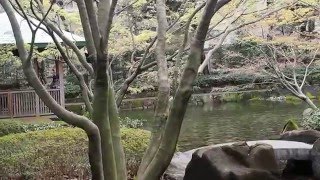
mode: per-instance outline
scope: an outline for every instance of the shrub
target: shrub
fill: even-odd
[[[35,124],[26,124],[25,127],[27,132],[29,131],[33,131],[46,130],[65,127],[69,127],[71,126],[66,123],[62,121],[56,121],[54,122],[45,123]]]
[[[129,177],[134,177],[137,173],[140,163],[145,152],[147,148],[149,141],[150,133],[147,131],[139,129],[123,128],[122,127],[121,134],[122,138],[122,142],[126,156],[127,167],[128,171]]]
[[[320,112],[318,109],[317,111],[313,111],[309,113],[311,114],[305,115],[303,116],[303,120],[302,125],[305,129],[309,129],[320,130]]]
[[[9,135],[0,137],[0,177],[10,179],[61,179],[66,178],[89,179],[90,175],[90,170],[87,153],[87,136],[80,128],[60,128]],[[122,140],[125,151],[128,164],[129,172],[131,175],[135,174],[143,154],[146,149],[149,137],[149,133],[143,130],[130,129],[122,128]]]
[[[26,132],[26,129],[25,124],[19,121],[8,119],[10,120],[0,120],[0,137],[3,136],[14,133],[17,133]]]
[[[42,123],[34,124],[24,123],[21,121],[10,119],[8,120],[0,120],[0,137],[3,136],[10,134],[23,133],[31,131],[45,130],[58,128],[63,127],[68,127],[69,125],[61,121],[58,121],[46,123]]]
[[[120,122],[121,127],[132,128],[136,128],[134,129],[141,128],[142,128],[146,122],[148,120],[142,119],[132,119],[128,117],[124,117],[126,118],[122,118],[121,117]]]
[[[221,101],[226,102],[239,102],[243,100],[243,94],[241,93],[224,93],[223,95],[222,93]]]
[[[66,80],[64,84],[65,86],[65,94],[66,98],[74,98],[80,95],[81,93],[81,89],[79,83],[79,82],[74,74],[68,72],[66,76]]]

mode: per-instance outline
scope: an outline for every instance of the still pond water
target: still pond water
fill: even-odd
[[[184,151],[207,145],[236,141],[266,139],[271,138],[280,133],[287,120],[291,118],[301,119],[303,110],[308,107],[304,103],[296,104],[292,104],[276,102],[264,102],[228,103],[218,105],[202,106],[201,107],[189,106],[183,123],[178,144],[180,151]],[[149,110],[136,110],[132,111],[122,111],[120,116],[142,119],[151,119],[153,116],[153,111]],[[150,124],[147,123],[145,128],[150,130]]]

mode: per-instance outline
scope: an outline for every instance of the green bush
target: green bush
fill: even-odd
[[[120,122],[121,127],[132,128],[138,129],[136,128],[142,128],[147,121],[148,120],[142,119],[134,119],[127,117],[123,118],[122,119],[121,117]]]
[[[34,124],[27,124],[25,125],[27,132],[29,131],[33,131],[46,130],[58,128],[65,127],[69,127],[71,126],[66,123],[62,121],[55,121],[53,122],[46,123]]]
[[[42,123],[34,124],[24,123],[21,121],[16,120],[12,119],[7,119],[9,120],[0,120],[0,137],[3,136],[10,134],[23,133],[31,131],[45,130],[58,128],[63,127],[68,127],[69,125],[61,121],[58,121],[46,123]]]
[[[79,82],[76,77],[73,73],[67,73],[66,78],[66,80],[64,84],[65,86],[65,94],[66,98],[73,98],[78,97],[81,93],[81,89],[79,83]]]
[[[55,129],[38,131],[9,135],[0,137],[0,177],[7,179],[61,179],[66,178],[89,179],[90,175],[90,170],[87,153],[87,137],[81,129],[77,128],[57,128]],[[143,154],[146,149],[149,137],[148,131],[122,128],[122,140],[125,151],[128,164],[129,172],[131,175],[135,174]]]
[[[121,130],[122,142],[126,156],[126,160],[129,177],[134,177],[137,173],[140,163],[149,143],[150,133],[147,131],[139,129],[123,128]]]
[[[27,131],[24,123],[23,123],[19,121],[8,119],[9,120],[4,119],[6,120],[0,120],[0,137],[3,136],[14,133],[18,133],[25,132]]]
[[[309,113],[311,114],[305,115],[303,116],[303,120],[302,125],[305,129],[309,129],[320,130],[320,112],[319,110],[317,111],[313,111]]]
[[[239,102],[243,100],[243,94],[241,93],[224,93],[223,95],[222,93],[221,101],[226,102]]]

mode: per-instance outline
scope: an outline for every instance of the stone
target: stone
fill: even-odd
[[[281,133],[280,140],[293,141],[301,142],[309,144],[313,144],[319,137],[320,139],[320,132],[315,130],[292,130],[294,131],[289,131],[282,134]]]
[[[267,170],[273,174],[279,174],[279,169],[277,161],[275,157],[274,151],[272,147],[273,146],[271,146],[267,144],[257,144],[250,147],[251,148],[249,156],[249,160],[251,164],[250,167]]]
[[[256,179],[267,180],[274,180],[279,179],[280,174],[279,169],[272,146],[265,144],[257,144],[253,146],[249,146],[245,143],[237,144],[227,146],[215,147],[208,149],[197,150],[192,156],[192,158],[186,169],[184,180],[194,180],[198,179],[205,180],[210,180],[214,179],[225,180],[233,179],[246,180]]]
[[[308,160],[310,157],[310,150],[312,149],[312,145],[299,142],[290,141],[274,140],[259,140],[257,141],[249,141],[245,142],[250,146],[253,146],[257,144],[268,144],[273,147],[276,159],[279,161],[286,161],[290,159],[301,160]],[[181,180],[184,178],[185,170],[188,164],[191,160],[194,152],[198,150],[205,151],[212,148],[224,146],[229,146],[235,143],[226,143],[220,144],[212,145],[191,150],[184,152],[176,152],[171,162],[171,163],[166,171],[164,176],[166,180]]]
[[[298,160],[290,159],[292,160],[288,160],[284,169],[282,173],[282,176],[286,178],[291,179],[291,177],[295,177],[302,176],[312,177],[313,175],[312,165],[312,161],[310,160]]]
[[[314,144],[312,150],[311,148],[311,153],[312,167],[313,173],[316,179],[320,179],[320,137]]]

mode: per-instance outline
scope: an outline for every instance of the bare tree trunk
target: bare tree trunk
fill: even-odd
[[[148,166],[143,175],[140,179],[145,180],[149,180],[160,179],[160,178],[170,163],[174,153],[180,132],[181,127],[186,110],[189,99],[192,93],[192,84],[196,77],[198,68],[201,62],[201,56],[203,52],[203,48],[205,40],[211,20],[215,12],[215,7],[218,0],[208,0],[203,14],[194,39],[191,45],[190,53],[188,59],[186,66],[181,79],[180,84],[176,93],[173,101],[173,105],[171,106],[167,122],[164,131],[160,146],[156,153],[151,162]]]
[[[127,180],[127,174],[126,167],[125,156],[122,144],[121,143],[121,139],[120,124],[118,110],[115,100],[115,95],[114,90],[109,83],[109,90],[108,94],[109,96],[108,103],[108,107],[109,119],[112,133],[112,137],[114,152],[116,164],[117,172],[117,176],[118,180]]]
[[[306,96],[307,97],[303,100],[314,110],[318,110],[317,106],[312,102],[310,98]]]
[[[141,163],[138,173],[138,177],[141,177],[144,172],[152,160],[158,149],[161,142],[162,133],[168,114],[169,107],[170,85],[168,77],[168,71],[166,57],[165,53],[166,49],[165,50],[166,44],[166,32],[168,24],[166,17],[166,6],[164,0],[156,0],[157,13],[158,27],[157,32],[157,36],[158,40],[156,46],[156,56],[158,68],[158,97],[153,125],[151,138],[150,143]]]
[[[187,45],[189,38],[189,31],[190,25],[193,19],[198,12],[204,7],[206,3],[203,3],[197,8],[195,10],[190,16],[185,26],[184,33],[184,37],[183,42],[180,48],[179,49],[178,54],[176,58],[174,70],[174,73],[173,78],[174,76],[173,83],[173,93],[175,94],[177,89],[179,85],[179,83],[178,83],[180,78],[179,74],[179,70],[183,54],[184,51]]]

